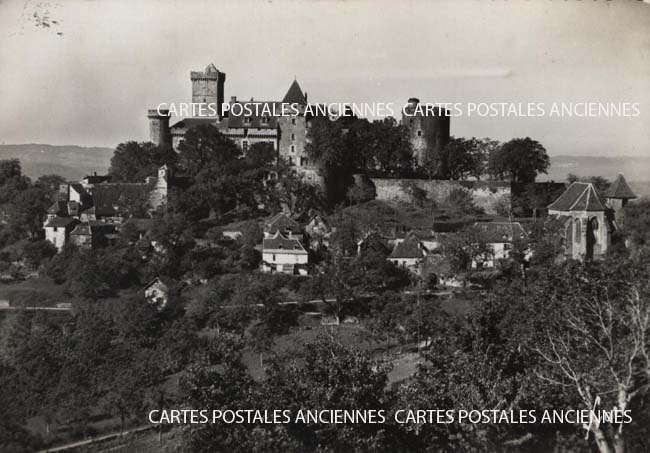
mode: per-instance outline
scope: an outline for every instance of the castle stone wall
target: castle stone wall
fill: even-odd
[[[482,181],[463,181],[412,179],[370,178],[376,189],[376,199],[386,201],[392,201],[413,202],[409,188],[415,186],[426,191],[428,198],[438,204],[443,204],[450,193],[455,189],[463,188],[468,190],[473,197],[475,204],[489,214],[497,214],[497,205],[506,201],[509,206],[511,199],[510,184],[506,182]]]

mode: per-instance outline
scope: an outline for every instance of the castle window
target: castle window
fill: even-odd
[[[306,164],[306,159],[304,157],[300,157],[300,166],[305,166]]]
[[[420,130],[417,131],[417,136],[420,137],[422,136],[422,131]]]
[[[576,244],[580,244],[581,240],[582,232],[581,223],[580,219],[576,219],[574,225],[574,241]]]
[[[268,124],[269,122],[269,117],[265,116],[264,115],[261,119],[262,124]]]
[[[295,141],[295,134],[292,133],[291,136],[291,141]]]
[[[244,118],[244,123],[246,124],[250,124],[251,122],[251,117],[248,117],[248,116]]]
[[[288,159],[289,164],[292,165],[293,165],[293,157],[289,156]]]
[[[290,152],[294,153],[295,151],[295,145],[291,145],[290,148]]]
[[[296,124],[296,120],[294,116],[291,121],[292,121],[292,125],[295,125]]]
[[[242,143],[242,148],[245,154],[248,150],[249,145],[247,140],[243,140]]]

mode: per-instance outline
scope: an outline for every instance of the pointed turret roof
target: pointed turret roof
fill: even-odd
[[[563,194],[548,207],[549,210],[562,211],[607,211],[607,205],[598,193],[592,183],[577,182],[573,182]]]
[[[606,198],[621,199],[630,199],[637,198],[636,196],[627,183],[623,175],[619,174],[616,180],[613,182],[605,193]]]
[[[307,103],[305,96],[298,83],[295,79],[294,80],[282,101],[284,103],[293,104],[306,105]]]
[[[211,63],[206,67],[205,72],[206,73],[208,74],[213,73],[217,73],[219,72],[215,65],[212,63]]]

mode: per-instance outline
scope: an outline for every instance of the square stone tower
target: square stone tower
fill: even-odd
[[[214,104],[219,117],[223,117],[224,87],[226,74],[218,70],[212,62],[206,68],[204,72],[196,71],[191,71],[192,93],[192,103]]]

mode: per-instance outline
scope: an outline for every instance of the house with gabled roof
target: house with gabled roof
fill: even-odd
[[[297,238],[283,236],[280,231],[276,231],[274,235],[263,239],[262,250],[262,261],[261,268],[262,272],[267,272],[272,273],[276,272],[294,275],[307,275],[308,252]]]
[[[512,252],[517,242],[527,242],[528,236],[522,225],[518,222],[478,222],[473,225],[473,228],[482,242],[484,242],[488,251],[480,256],[474,257],[471,264],[472,269],[483,268],[494,268],[499,261],[510,258]]]
[[[410,233],[402,240],[397,242],[392,252],[387,258],[387,260],[392,262],[396,265],[405,267],[414,272],[418,272],[423,259],[429,254],[429,251],[424,244],[416,234]]]
[[[614,211],[608,203],[606,198],[599,193],[593,184],[585,182],[573,182],[560,197],[547,207],[549,215],[554,216],[562,221],[565,252],[565,256],[573,259],[588,260],[602,258],[607,251],[611,243],[611,235],[617,229],[614,220]],[[613,196],[620,189],[614,187]]]
[[[50,242],[60,251],[69,239],[71,232],[79,222],[75,217],[63,217],[55,216],[47,219],[44,225],[45,235],[45,239]]]
[[[292,237],[301,240],[302,238],[302,229],[299,223],[283,213],[279,213],[267,220],[264,224],[264,236],[269,237],[273,236],[278,232],[287,237]]]

